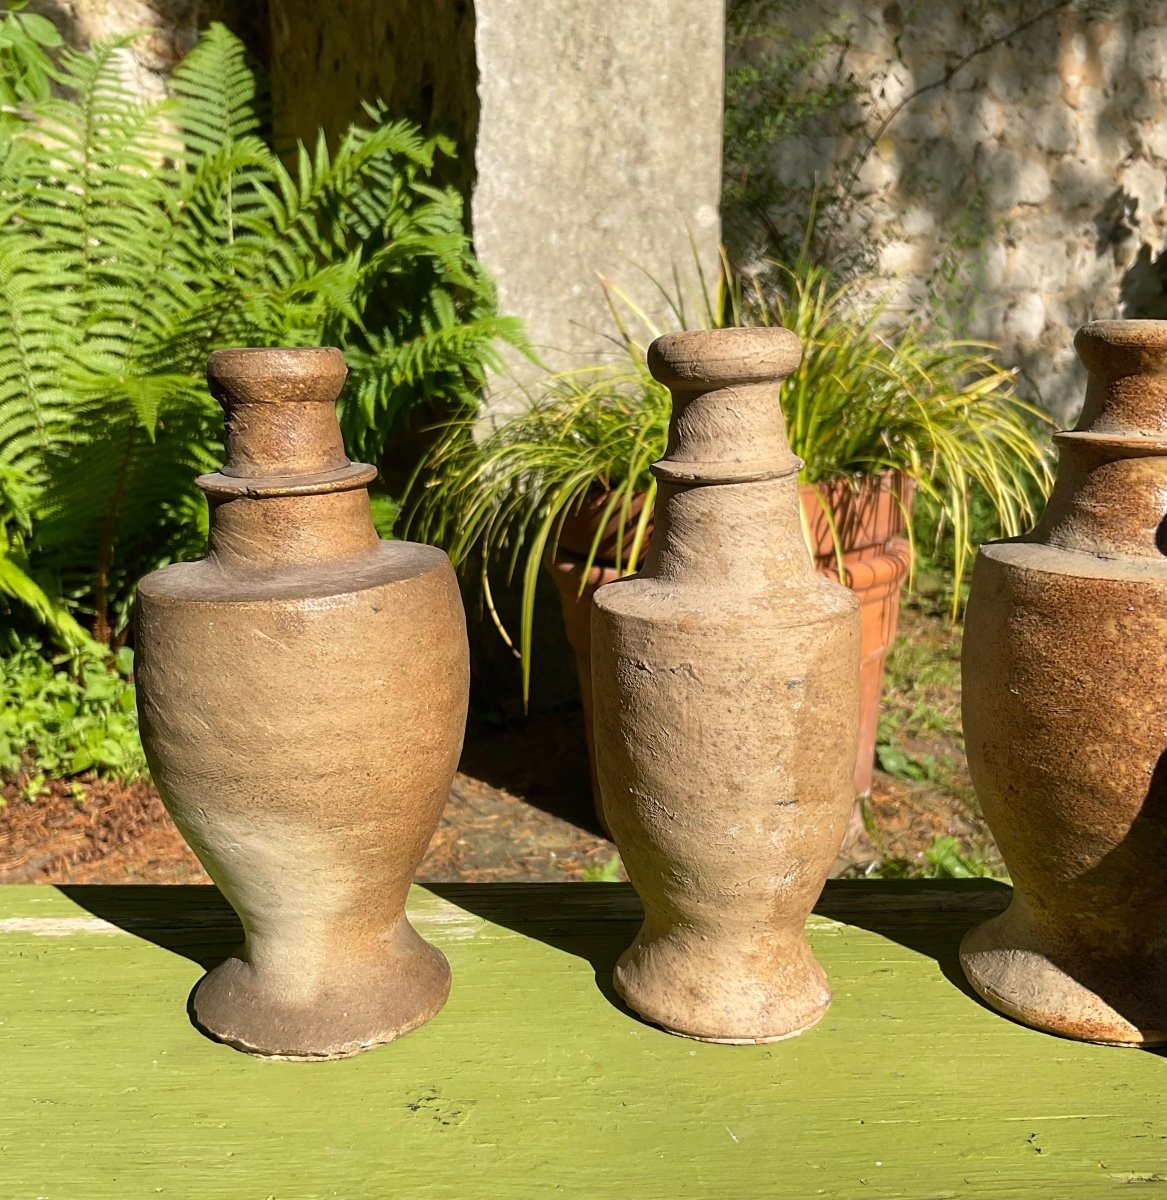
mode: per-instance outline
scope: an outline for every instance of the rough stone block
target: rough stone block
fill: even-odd
[[[986,198],[992,208],[1006,211],[1019,205],[1040,205],[1050,197],[1051,181],[1045,162],[1026,157],[1016,150],[999,147],[978,152],[975,166],[977,177],[983,184]]]
[[[956,125],[956,131],[966,129],[976,143],[995,141],[1005,134],[1007,123],[1007,111],[1005,107],[986,94],[981,94],[963,109],[963,121]]]
[[[895,186],[900,174],[899,158],[890,139],[886,139],[868,154],[855,178],[854,191],[857,196],[867,196],[884,193]]]
[[[893,276],[902,276],[927,270],[929,257],[926,246],[921,238],[911,240],[893,240],[885,243],[880,247],[878,257],[878,267],[881,273]]]
[[[905,237],[912,238],[930,238],[936,233],[937,225],[936,217],[931,209],[922,205],[916,204],[910,206],[905,209],[900,221],[900,227]]]
[[[1102,173],[1095,161],[1080,158],[1064,160],[1055,171],[1053,179],[1053,191],[1058,206],[1064,210],[1072,211],[1102,205],[1115,188],[1113,180]]]
[[[1147,219],[1167,201],[1167,176],[1162,169],[1143,158],[1124,164],[1117,174],[1117,181],[1122,190],[1137,201],[1138,206],[1135,212],[1135,219],[1141,222]]]
[[[143,96],[154,100],[165,95],[167,77],[180,58],[194,46],[200,30],[215,20],[225,22],[261,60],[266,58],[267,36],[266,2],[253,0],[32,0],[28,9],[52,20],[70,46],[83,47],[91,41],[107,40],[133,33],[141,33],[125,54],[128,84]]]
[[[943,211],[950,211],[966,179],[968,168],[966,163],[956,151],[951,138],[937,138],[921,145],[913,158],[906,166],[905,183],[910,181],[913,193],[929,196],[934,204],[940,205]]]
[[[1128,69],[1136,79],[1155,80],[1167,80],[1167,26],[1144,28],[1132,37],[1128,55]]]
[[[1033,144],[1043,150],[1056,155],[1065,155],[1073,153],[1077,146],[1079,134],[1079,122],[1070,108],[1060,103],[1037,110],[1028,126],[1028,132]]]
[[[1041,335],[1046,325],[1046,313],[1045,306],[1040,294],[1036,290],[1022,294],[1005,308],[1001,323],[1003,338],[1009,343],[1025,344],[1035,342]]]

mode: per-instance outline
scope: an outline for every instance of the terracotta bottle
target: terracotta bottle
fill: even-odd
[[[226,411],[226,465],[198,481],[212,510],[207,557],[161,569],[140,581],[138,597],[136,678],[142,738],[155,782],[175,822],[241,919],[247,939],[235,955],[204,977],[192,997],[195,1019],[207,1032],[242,1051],[283,1058],[340,1058],[397,1038],[437,1014],[449,991],[449,968],[442,954],[419,937],[402,911],[412,875],[437,824],[460,753],[468,699],[468,650],[460,595],[447,556],[429,546],[380,541],[371,521],[367,487],[376,469],[347,460],[334,406],[347,369],[336,349],[217,351],[208,362],[208,383]]]
[[[1074,343],[1090,377],[1084,410],[1074,430],[1056,435],[1061,457],[1055,487],[1040,521],[1030,535],[984,546],[976,560],[963,640],[963,722],[972,781],[1014,882],[1009,910],[967,934],[960,957],[969,982],[993,1007],[1022,1022],[1065,1036],[1118,1045],[1167,1042],[1167,321],[1112,321],[1084,326]]]
[[[801,463],[789,450],[779,400],[779,383],[801,360],[797,337],[782,329],[732,329],[665,335],[649,347],[649,369],[672,391],[673,409],[667,455],[652,468],[660,483],[655,526],[645,566],[638,575],[600,587],[594,598],[592,634],[597,763],[605,813],[647,916],[635,942],[615,967],[615,988],[633,1010],[673,1032],[710,1042],[771,1042],[798,1033],[819,1021],[831,1000],[825,977],[804,939],[804,922],[818,897],[848,824],[858,732],[859,622],[855,595],[816,572],[802,536],[797,481]]]

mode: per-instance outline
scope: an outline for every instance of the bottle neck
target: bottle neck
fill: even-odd
[[[212,498],[208,558],[226,570],[255,571],[326,564],[361,558],[380,542],[373,524],[367,491],[363,489],[319,495],[259,498]]]
[[[277,474],[288,476],[321,473],[338,470],[348,464],[335,411],[331,405],[316,401],[251,404],[235,401],[230,404],[225,421],[226,462],[220,472],[229,477],[254,478]]]
[[[238,348],[215,351],[208,360],[207,384],[224,409],[226,460],[219,471],[198,478],[197,484],[207,495],[211,512],[207,560],[227,571],[255,571],[320,565],[362,557],[378,543],[366,488],[378,472],[371,466],[351,463],[345,453],[335,405],[347,371],[342,354],[332,347]]]
[[[653,474],[664,483],[737,484],[778,478],[799,470],[803,463],[790,451],[776,381],[767,380],[714,387],[693,383],[686,386],[671,384],[672,410],[666,455],[652,467]]]
[[[367,485],[377,473],[373,466],[350,464],[336,471],[310,476],[241,480],[218,473],[201,477],[197,483],[208,495],[211,522],[207,558],[227,570],[263,570],[346,561],[363,556],[378,544],[379,538],[372,521]]]
[[[814,568],[803,534],[796,471],[785,475],[756,482],[696,486],[662,482],[656,504],[656,524],[642,574],[678,585],[731,587],[748,594],[768,593],[789,577],[813,574]]]
[[[798,364],[802,353],[797,338],[788,330],[738,328],[665,335],[649,347],[649,369],[671,390],[672,408],[666,454],[651,470],[659,482],[655,528],[642,575],[689,586],[728,586],[749,596],[773,591],[793,575],[814,574],[803,534],[797,480],[802,463],[789,447],[780,399],[780,383]]]
[[[1107,558],[1163,559],[1167,552],[1167,439],[1137,434],[1113,434],[1079,430],[1057,435],[1060,452],[1057,480],[1045,509],[1028,540]]]

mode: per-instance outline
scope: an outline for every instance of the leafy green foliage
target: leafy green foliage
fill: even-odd
[[[523,584],[518,652],[523,663],[523,698],[528,694],[536,583],[545,553],[554,553],[565,517],[581,507],[597,488],[607,494],[600,527],[616,516],[622,544],[626,527],[634,529],[632,547],[622,567],[633,570],[646,543],[656,485],[647,467],[661,455],[667,433],[669,394],[652,379],[642,358],[618,369],[600,368],[555,375],[532,405],[498,424],[480,439],[477,421],[468,416],[452,422],[442,432],[412,489],[414,504],[407,524],[411,536],[444,545],[456,565],[477,564],[487,605],[494,614],[488,568],[497,561],[510,581],[521,564]],[[648,498],[635,518],[631,507],[638,493]],[[505,641],[512,640],[499,623]]]
[[[891,790],[891,802],[864,802],[866,829],[880,859],[877,867],[863,871],[871,878],[942,878],[999,877],[1005,870],[981,817],[969,776],[960,724],[961,685],[960,666],[961,630],[913,605],[901,607],[898,634],[887,655],[876,752],[879,769],[910,784],[881,784],[877,791]],[[922,828],[948,828],[919,854],[904,853],[919,835],[915,818],[904,818],[914,811],[925,821]],[[881,828],[880,818],[891,820],[891,831]]]
[[[130,679],[132,656],[125,648],[114,658],[93,648],[54,662],[46,658],[40,645],[32,641],[14,653],[0,659],[0,775],[26,775],[25,795],[34,799],[46,778],[64,778],[90,771],[125,779],[136,777],[146,769],[137,730],[134,687]]]
[[[619,854],[615,853],[601,864],[588,866],[583,869],[581,876],[582,882],[621,882],[625,877],[622,868],[622,862]]]
[[[125,40],[61,54],[59,92],[27,105],[21,127],[0,139],[0,530],[0,595],[26,606],[62,636],[78,641],[66,609],[92,613],[94,634],[104,641],[125,625],[134,580],[158,564],[199,553],[205,538],[205,508],[192,480],[219,460],[221,415],[201,379],[206,356],[219,346],[333,344],[342,349],[351,368],[340,411],[350,450],[377,462],[394,425],[414,404],[472,405],[499,338],[523,346],[517,322],[496,316],[492,287],[469,252],[458,194],[427,183],[436,156],[452,148],[371,106],[369,128],[351,127],[331,152],[322,137],[286,167],[260,138],[265,106],[263,84],[235,36],[214,25],[173,74],[171,100],[146,103],[125,84]]]
[[[880,770],[903,779],[936,785],[948,793],[972,799],[960,728],[960,630],[923,614],[917,608],[905,606],[901,612],[899,633],[889,649],[885,663],[884,684],[875,757]]]
[[[41,15],[24,13],[28,0],[8,3],[4,12],[0,13],[0,126],[11,123],[19,105],[26,102],[46,99],[50,93],[50,84],[55,75],[53,63],[47,52],[63,44],[61,36],[51,21]]]
[[[901,879],[905,878],[928,879],[949,879],[994,878],[998,877],[988,863],[974,855],[963,853],[957,838],[947,835],[938,835],[923,852],[923,864],[917,864],[901,858],[886,859],[875,869],[867,873],[866,878]]]
[[[770,309],[775,322],[793,330],[807,349],[802,363],[783,389],[783,402],[792,447],[807,464],[803,477],[807,482],[849,474],[875,474],[890,470],[904,472],[938,513],[938,536],[950,529],[954,586],[953,619],[958,615],[959,588],[976,550],[971,538],[970,499],[975,488],[988,499],[999,535],[1016,536],[1032,522],[1052,483],[1049,448],[1038,442],[1033,430],[1050,419],[1016,395],[1013,372],[995,364],[989,344],[932,337],[927,326],[913,322],[897,330],[884,330],[882,301],[853,317],[855,284],[835,285],[826,271],[805,263],[787,274],[788,287],[778,292]]]

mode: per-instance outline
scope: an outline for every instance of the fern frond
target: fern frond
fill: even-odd
[[[70,648],[92,645],[92,638],[60,602],[51,598],[29,573],[25,556],[19,548],[13,545],[2,525],[0,525],[0,597],[19,603],[37,620],[51,631],[60,642]]]
[[[212,157],[247,136],[257,134],[267,118],[267,96],[242,44],[223,24],[213,22],[196,45],[177,67],[171,77],[170,88],[178,102],[175,107],[176,122],[185,145],[194,156]]]
[[[219,455],[220,414],[201,380],[208,353],[226,345],[339,344],[353,369],[343,411],[353,449],[378,454],[400,414],[430,398],[470,405],[500,342],[525,346],[518,324],[497,317],[492,288],[469,252],[458,194],[426,182],[436,156],[451,148],[372,107],[373,127],[349,129],[332,152],[322,136],[288,168],[260,138],[267,93],[238,39],[218,24],[207,32],[172,77],[172,99],[146,103],[127,85],[125,39],[62,55],[60,93],[31,105],[24,127],[0,137],[0,528],[27,532],[28,570],[8,554],[10,581],[20,569],[61,613],[65,604],[93,613],[95,631],[106,637],[125,617],[136,576],[176,556],[196,553],[205,534],[205,508],[192,483]]]

